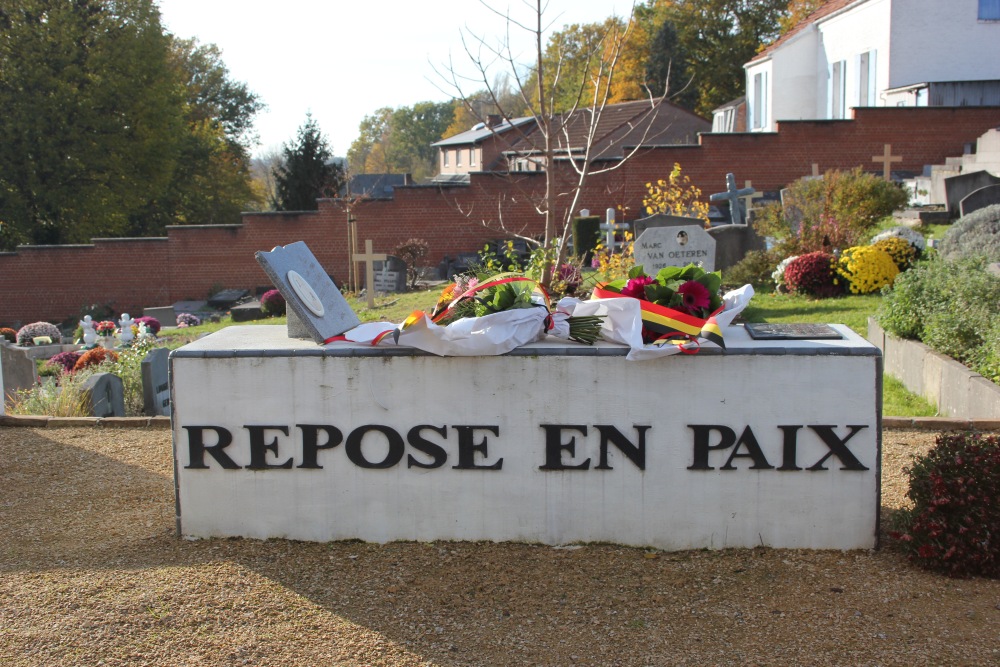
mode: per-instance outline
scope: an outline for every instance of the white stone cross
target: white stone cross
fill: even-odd
[[[881,162],[883,165],[883,178],[887,181],[891,180],[891,163],[896,162],[900,162],[903,160],[902,156],[893,156],[891,153],[891,144],[885,144],[883,155],[877,155],[872,157],[872,162]]]
[[[628,228],[628,224],[619,224],[615,222],[615,209],[609,207],[606,212],[607,222],[599,225],[599,230],[606,232],[606,245],[609,250],[613,252],[619,245],[615,238],[615,233]]]
[[[812,171],[811,175],[814,177],[818,177],[821,176],[818,163],[812,163]]]
[[[368,308],[374,308],[374,261],[386,261],[387,255],[383,253],[374,253],[371,239],[365,241],[365,253],[361,254],[355,254],[352,259],[356,262],[364,262],[366,266],[366,271],[365,275],[366,279],[365,285],[366,289]]]
[[[745,224],[745,220],[741,205],[740,199],[745,196],[755,194],[753,188],[737,189],[734,174],[727,172],[726,177],[727,191],[710,195],[710,201],[717,201],[728,200],[730,208],[732,224]]]

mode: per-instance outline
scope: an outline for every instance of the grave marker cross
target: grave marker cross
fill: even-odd
[[[745,224],[745,220],[740,201],[741,197],[754,194],[755,190],[752,188],[737,189],[734,173],[726,173],[726,180],[727,188],[726,192],[713,194],[710,197],[710,201],[715,201],[728,200],[731,214],[731,222],[734,224]]]
[[[606,242],[608,250],[613,252],[619,245],[615,239],[615,235],[617,231],[628,229],[628,224],[615,223],[615,210],[612,208],[608,208],[606,214],[607,218],[607,222],[599,225],[599,230],[606,232]]]
[[[891,153],[891,144],[885,144],[883,155],[877,155],[872,157],[872,162],[881,162],[883,165],[883,178],[887,181],[891,180],[891,163],[896,162],[902,162],[902,156],[893,156]]]
[[[374,308],[374,261],[386,261],[387,255],[383,253],[373,253],[372,241],[369,239],[365,241],[365,253],[361,254],[355,254],[352,259],[356,262],[364,262],[366,266],[365,275],[365,287],[366,289],[368,308]]]
[[[745,183],[744,190],[750,190],[751,192],[739,198],[743,201],[743,210],[746,214],[748,216],[753,204],[753,200],[759,197],[759,193],[752,187],[752,182],[746,179]]]

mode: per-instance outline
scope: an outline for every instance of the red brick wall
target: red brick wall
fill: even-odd
[[[347,215],[340,201],[322,199],[318,212],[282,214],[244,214],[242,225],[171,227],[166,239],[95,240],[92,246],[22,248],[16,253],[0,254],[0,325],[17,325],[37,320],[60,321],[76,314],[84,304],[111,302],[116,311],[140,314],[144,306],[162,306],[184,299],[206,299],[212,286],[254,288],[268,283],[253,253],[303,239],[340,285],[348,282]],[[892,168],[919,173],[926,164],[942,164],[946,157],[962,155],[964,145],[1000,124],[1000,108],[858,108],[855,120],[780,122],[776,133],[702,135],[700,146],[674,146],[644,150],[623,168],[592,177],[576,208],[600,213],[609,207],[625,206],[629,220],[641,217],[645,183],[664,177],[676,161],[705,196],[723,190],[725,173],[733,171],[740,186],[749,179],[758,190],[776,190],[810,172],[814,162],[822,171],[857,167],[881,174],[881,166],[871,160],[888,143],[903,160]],[[444,256],[477,250],[486,240],[504,236],[503,228],[525,234],[540,234],[543,224],[532,206],[544,186],[543,174],[494,175],[474,173],[471,185],[442,187],[416,186],[396,188],[393,199],[362,202],[354,207],[360,249],[365,239],[372,239],[375,252],[391,252],[396,245],[414,236],[427,240],[432,248],[426,264],[437,265]]]

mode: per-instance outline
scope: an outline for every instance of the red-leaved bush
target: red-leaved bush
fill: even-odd
[[[901,514],[898,530],[891,531],[890,535],[900,541],[912,560],[926,568],[940,571],[955,577],[977,576],[1000,577],[1000,437],[968,433],[938,435],[935,446],[909,469],[910,483],[908,495],[915,505]]]
[[[15,343],[16,341],[17,332],[13,329],[4,327],[5,328],[0,328],[0,336],[8,341],[8,342]]]
[[[836,262],[835,258],[829,253],[819,251],[805,254],[798,257],[787,266],[784,275],[785,283],[789,290],[795,293],[824,297],[836,296],[843,292],[843,286],[837,283],[834,267]]]
[[[143,317],[138,317],[133,320],[136,325],[142,323],[146,324],[147,332],[155,336],[157,335],[161,328],[161,323],[157,318],[150,316],[141,316]]]
[[[65,372],[72,372],[76,363],[82,355],[80,352],[74,351],[66,351],[53,356],[47,362],[47,364],[54,367],[58,367]]]
[[[286,302],[284,298],[278,290],[273,289],[264,293],[260,299],[260,303],[262,312],[270,316],[279,316],[285,314],[286,310]]]

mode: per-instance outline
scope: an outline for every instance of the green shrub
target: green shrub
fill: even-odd
[[[154,340],[146,339],[134,342],[131,346],[121,349],[115,359],[101,366],[99,370],[109,372],[121,378],[123,385],[125,412],[125,416],[142,416],[144,412],[144,402],[141,369],[141,363],[150,350],[158,346]]]
[[[42,415],[60,417],[79,417],[88,415],[86,401],[82,386],[85,376],[72,373],[62,373],[58,378],[52,377],[43,378],[40,383],[30,389],[18,391],[11,399],[7,407],[10,414],[29,415]]]
[[[774,239],[781,255],[786,256],[857,245],[868,238],[873,228],[884,218],[907,204],[909,196],[903,189],[876,176],[856,168],[850,171],[828,171],[822,179],[799,179],[789,186],[785,201],[801,215],[801,224],[798,230],[792,229],[791,212],[776,204],[765,207],[759,212],[755,223],[761,235]]]
[[[908,471],[910,479],[907,495],[915,505],[900,515],[898,530],[889,533],[900,542],[912,560],[923,567],[943,572],[951,576],[1000,576],[1000,450],[1000,437],[971,433],[939,435],[935,447],[926,455],[918,459]]]
[[[983,208],[961,218],[953,224],[942,240],[939,251],[944,258],[951,260],[974,257],[984,257],[991,262],[1000,262],[1000,204]]]
[[[984,377],[995,383],[1000,384],[1000,318],[996,318],[984,336],[984,341],[972,360],[973,368]]]
[[[748,252],[741,261],[723,271],[723,284],[730,287],[738,287],[749,283],[760,290],[771,291],[776,287],[772,275],[778,262],[773,252],[767,251],[754,250]]]
[[[834,268],[837,259],[831,254],[824,252],[812,252],[800,256],[788,264],[785,273],[785,283],[791,292],[821,297],[829,297],[838,295],[843,292],[842,286],[836,279]]]

